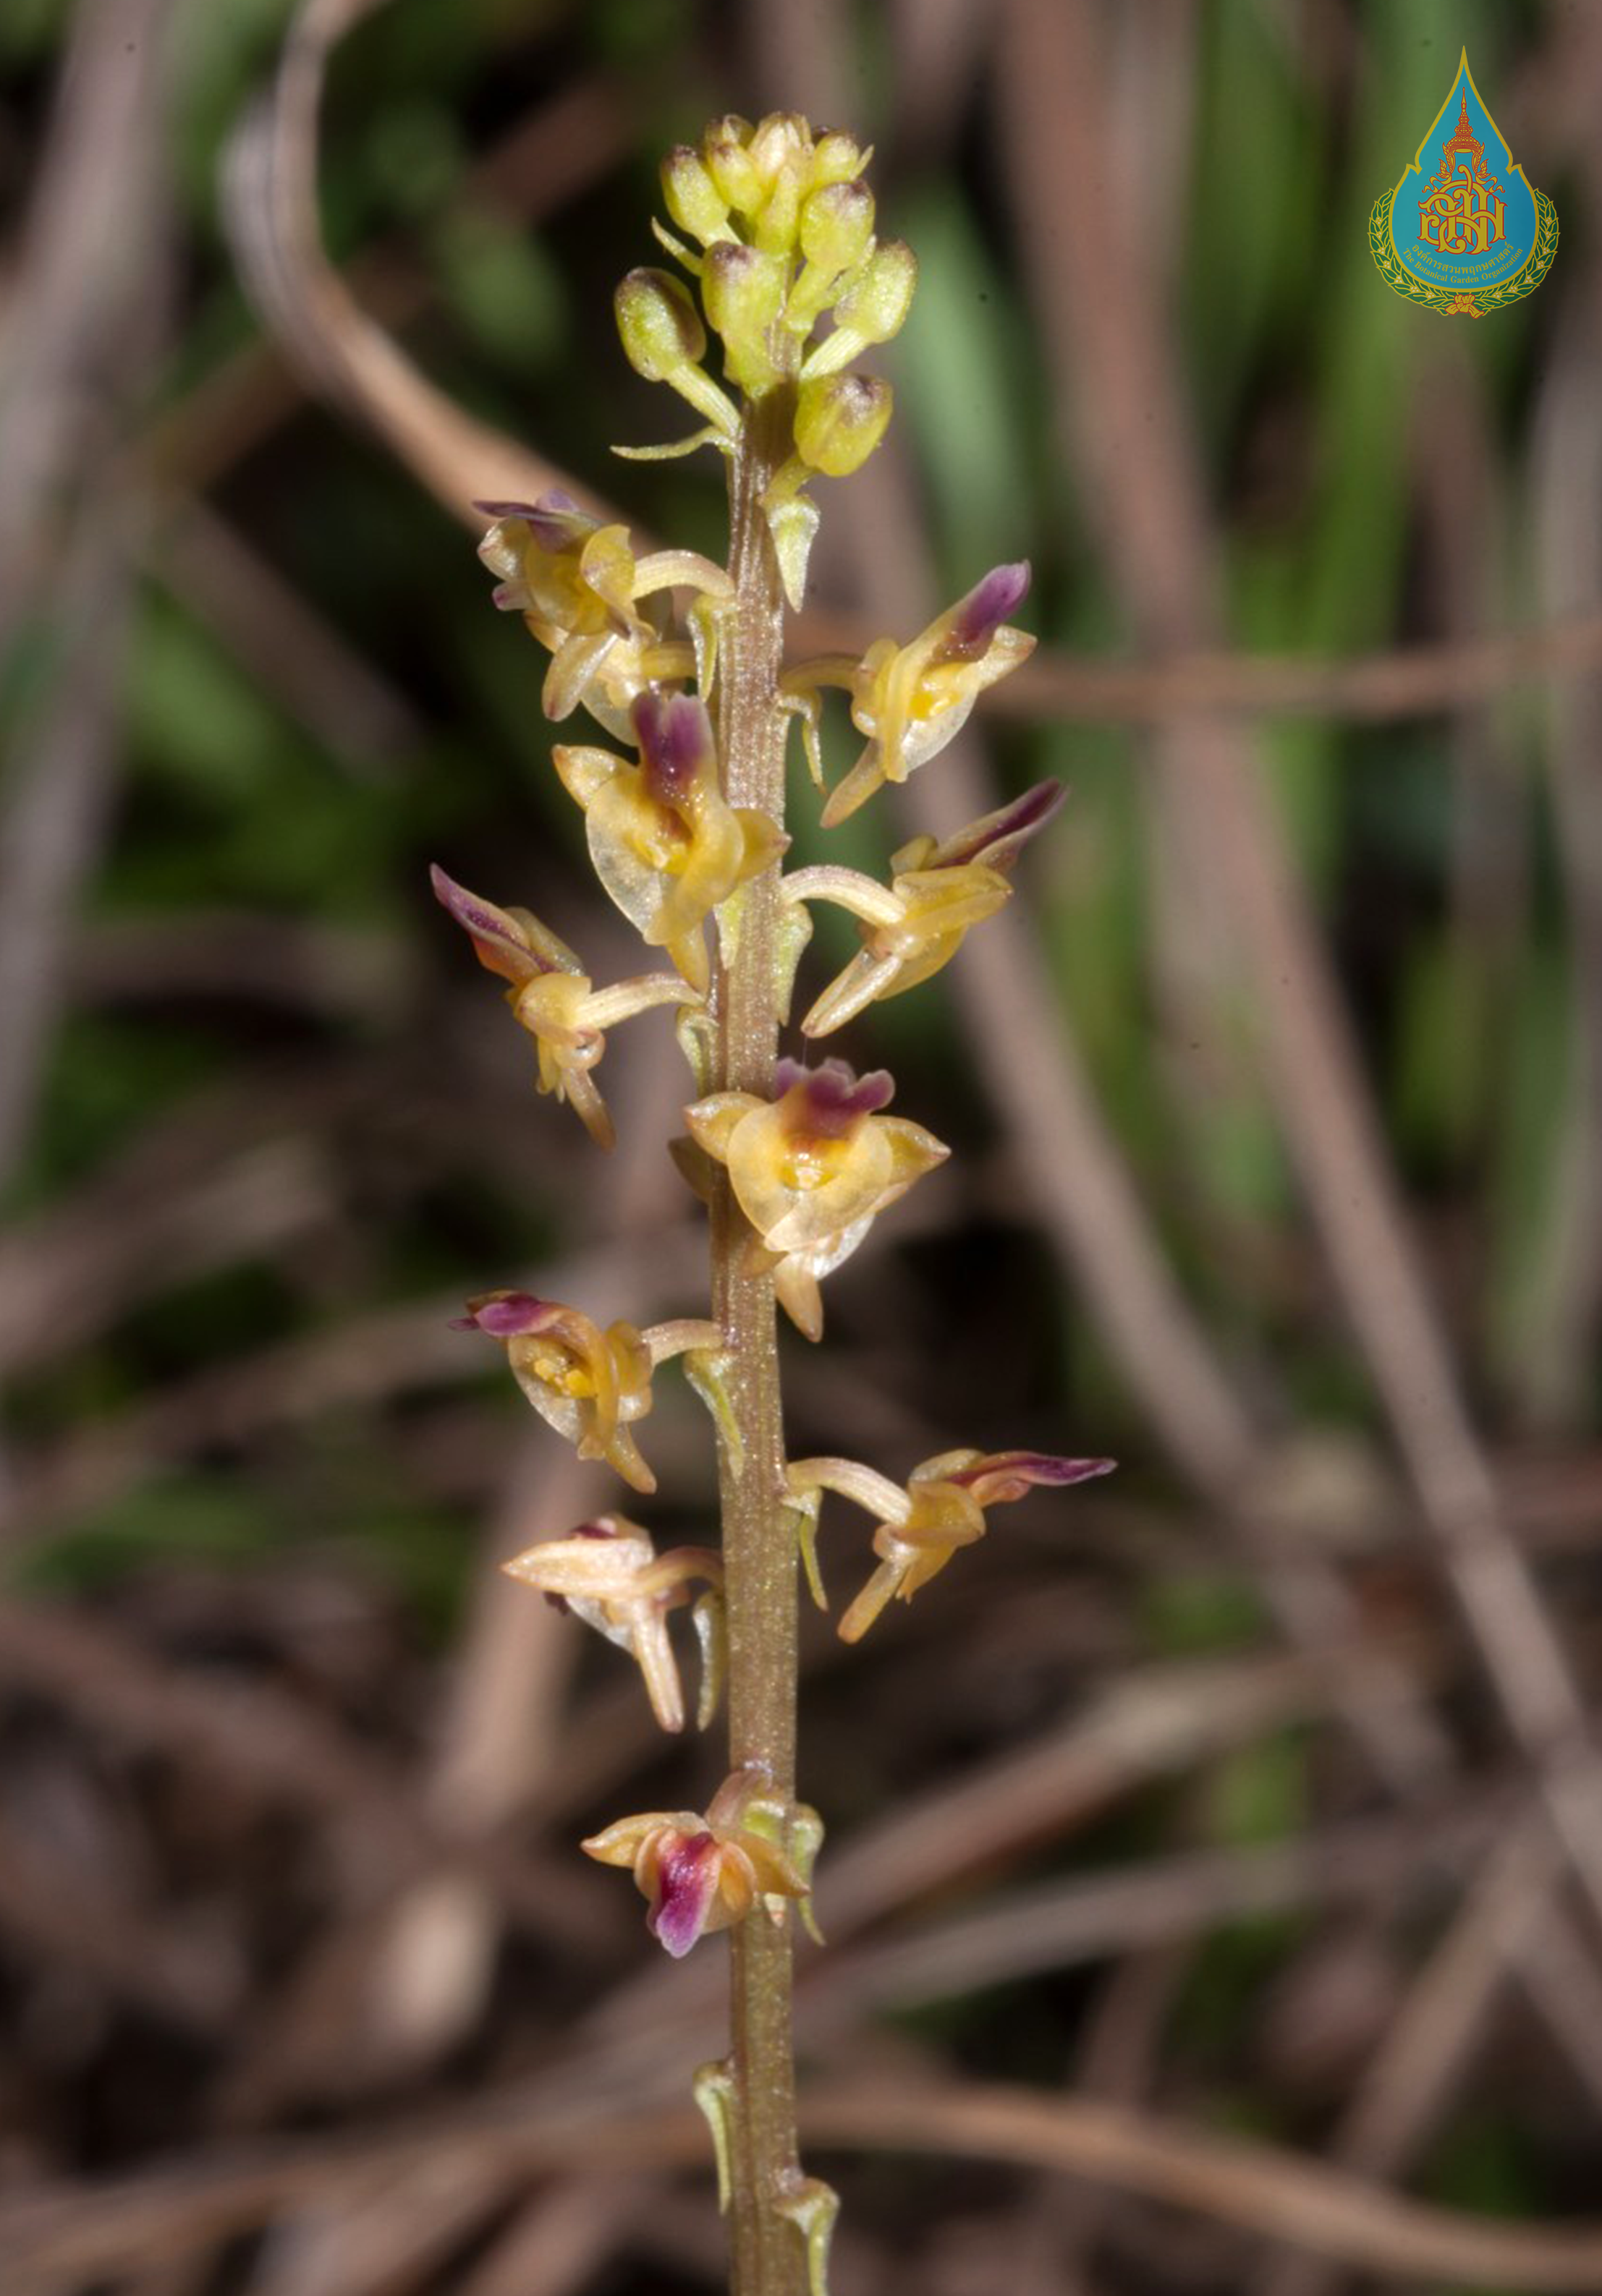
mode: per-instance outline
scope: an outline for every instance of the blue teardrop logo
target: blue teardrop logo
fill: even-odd
[[[1558,220],[1550,200],[1530,185],[1475,86],[1465,50],[1449,94],[1400,183],[1374,204],[1369,224],[1370,248],[1381,274],[1397,293],[1445,314],[1480,316],[1527,296],[1544,278],[1557,249]]]

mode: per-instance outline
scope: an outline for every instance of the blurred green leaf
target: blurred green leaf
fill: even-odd
[[[563,277],[538,236],[489,210],[459,206],[451,209],[430,239],[448,299],[484,349],[509,372],[524,376],[547,372],[559,361],[571,332],[568,298]]]

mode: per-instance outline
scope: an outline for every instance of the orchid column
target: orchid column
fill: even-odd
[[[731,1931],[731,2046],[694,2083],[712,2129],[738,2296],[822,2295],[835,2195],[799,2167],[791,2024],[792,1906],[806,1923],[822,1821],[796,1798],[797,1564],[826,1608],[816,1538],[826,1492],[870,1514],[876,1565],[839,1626],[851,1642],[983,1534],[990,1506],[1106,1471],[1110,1461],[956,1449],[913,1468],[904,1486],[858,1461],[785,1456],[776,1309],[812,1341],[823,1334],[822,1281],[859,1246],[875,1218],[949,1153],[922,1126],[886,1113],[891,1079],[778,1056],[814,900],[842,905],[858,920],[861,951],[809,1006],[801,1031],[816,1038],[932,976],[1010,895],[1013,865],[1062,797],[1047,783],[943,843],[920,837],[894,854],[889,883],[826,864],[784,875],[786,731],[793,719],[821,788],[820,698],[840,688],[867,746],[822,808],[827,828],[935,756],[961,727],[979,692],[1025,659],[1034,642],[1006,619],[1027,591],[1027,567],[1001,566],[915,639],[785,669],[784,615],[801,604],[818,513],[811,486],[859,468],[891,420],[890,386],[850,370],[859,353],[900,331],[917,268],[905,245],[879,239],[857,143],[779,114],[757,125],[726,118],[665,161],[663,244],[693,284],[658,268],[631,272],[616,295],[620,338],[634,368],[687,400],[702,425],[676,445],[618,451],[648,460],[710,447],[726,458],[731,516],[727,568],[673,548],[637,556],[623,527],[601,525],[565,497],[484,505],[497,599],[551,652],[543,706],[558,721],[582,709],[631,755],[586,744],[556,747],[555,770],[585,814],[590,857],[606,894],[670,967],[597,988],[578,956],[524,910],[498,908],[435,871],[435,888],[537,1046],[538,1088],[569,1102],[602,1147],[612,1130],[594,1077],[609,1028],[654,1006],[671,1005],[693,1082],[676,1160],[710,1212],[711,1314],[640,1329],[510,1288],[475,1297],[464,1321],[503,1342],[522,1390],[555,1430],[647,1496],[656,1485],[636,1439],[660,1365],[676,1359],[711,1414],[717,1444],[721,1544],[657,1553],[647,1530],[612,1513],[537,1546],[506,1566],[632,1656],[662,1727],[682,1729],[686,1710],[669,1619],[685,1609],[701,1645],[700,1726],[728,1690],[729,1772],[704,1810],[654,1811],[620,1819],[582,1845],[594,1857],[632,1870],[653,1936],[676,1957],[710,1931]],[[722,382],[706,371],[709,329],[721,345]]]

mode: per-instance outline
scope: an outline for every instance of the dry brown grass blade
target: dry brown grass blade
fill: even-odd
[[[1529,1421],[1540,1427],[1583,1426],[1589,1401],[1588,1374],[1602,1324],[1602,679],[1559,685],[1549,700],[1549,769],[1557,829],[1555,853],[1567,905],[1573,988],[1569,1064],[1544,1217],[1516,1308],[1517,1329],[1505,1337],[1507,1373]],[[1532,448],[1537,578],[1541,602],[1554,607],[1602,592],[1602,540],[1589,510],[1602,482],[1602,434],[1596,421],[1596,381],[1602,348],[1597,296],[1602,266],[1594,259],[1580,292],[1571,292],[1557,334]],[[1592,217],[1600,208],[1593,172]]]
[[[1196,1942],[1190,1941],[1132,1951],[1107,1971],[1088,2013],[1082,2036],[1077,2037],[1064,2085],[1070,2094],[1117,2108],[1140,2112],[1161,2077],[1164,2043],[1173,2011],[1195,1965]],[[1092,2260],[1104,2224],[1118,2214],[1121,2196],[1082,2178],[1044,2174],[1038,2178],[1022,2213],[1015,2296],[1064,2296],[1095,2286]]]
[[[0,358],[0,665],[15,678],[28,642],[42,655],[37,692],[12,726],[0,821],[0,1007],[8,1018],[0,1046],[0,1185],[10,1179],[26,1144],[42,1073],[60,1011],[74,913],[102,842],[120,759],[119,694],[134,578],[135,537],[143,517],[125,463],[127,430],[152,373],[165,321],[169,233],[162,158],[170,58],[170,0],[93,0],[77,10],[44,161],[9,281]]]
[[[1581,1756],[1585,1720],[1567,1659],[1524,1559],[1508,1537],[1419,1267],[1340,1000],[1280,836],[1235,728],[1205,720],[1171,736],[1191,832],[1212,880],[1223,889],[1261,998],[1268,1070],[1277,1107],[1339,1284],[1446,1563],[1516,1736],[1545,1767],[1551,1812],[1594,1894],[1602,1900],[1602,1839],[1594,1767]],[[1162,321],[1140,252],[1115,242],[1097,190],[1105,173],[1105,101],[1095,21],[1084,5],[1010,0],[1001,46],[1022,234],[1059,375],[1074,374],[1078,452],[1116,574],[1150,643],[1181,645],[1210,636],[1211,556],[1199,479]]]
[[[1507,1834],[1410,1992],[1342,2120],[1332,2149],[1342,2164],[1359,2173],[1395,2177],[1404,2172],[1454,2099],[1458,2082],[1521,1942],[1534,1939],[1550,1890],[1561,1876],[1561,1853],[1543,1815],[1537,1813]],[[1301,2253],[1283,2259],[1261,2282],[1262,2296],[1319,2296],[1333,2284],[1328,2267]]]
[[[4,335],[0,340],[0,440],[7,481],[0,495],[0,636],[8,640],[48,574],[63,502],[89,482],[100,500],[115,442],[106,430],[106,414],[127,413],[131,394],[143,387],[152,347],[150,327],[166,257],[161,152],[168,88],[172,0],[84,0],[75,10],[47,138],[26,218],[8,259]]]
[[[802,2133],[813,2145],[994,2160],[1071,2172],[1265,2236],[1296,2241],[1356,2267],[1404,2278],[1516,2286],[1528,2293],[1602,2291],[1602,2225],[1515,2226],[1418,2205],[1266,2146],[1207,2137],[1126,2112],[1004,2088],[851,2085],[818,2090],[803,2105]],[[52,2296],[75,2281],[121,2269],[131,2254],[154,2267],[258,2223],[281,2207],[354,2202],[408,2175],[445,2177],[454,2166],[473,2178],[581,2167],[609,2173],[702,2163],[707,2136],[699,2118],[683,2106],[598,2116],[583,2105],[520,2089],[503,2092],[452,2116],[354,2137],[325,2135],[193,2160],[183,2167],[0,2202],[0,2245],[9,2262],[8,2296]]]
[[[10,1182],[26,1149],[45,1065],[62,1009],[76,910],[100,850],[111,812],[121,751],[119,720],[121,683],[131,615],[133,569],[125,544],[129,505],[104,492],[98,502],[71,521],[71,554],[49,603],[59,640],[51,686],[13,743],[0,829],[0,1006],[8,1015],[0,1054],[0,1186]]]
[[[459,2159],[411,2168],[404,2177],[350,2202],[323,2204],[295,2214],[269,2230],[250,2281],[251,2296],[417,2296],[503,2202],[506,2171],[498,2162],[480,2166]]]
[[[0,1821],[0,1933],[26,1956],[29,1966],[57,1973],[80,2010],[103,1997],[121,2002],[191,2037],[218,2044],[233,2028],[243,1989],[243,1970],[205,1925],[138,1899],[98,1874],[91,1889],[80,1866],[51,1853],[18,1822]]]
[[[384,1401],[412,1390],[477,1381],[484,1362],[449,1326],[461,1300],[440,1299],[351,1315],[333,1330],[321,1330],[205,1369],[28,1463],[5,1502],[4,1537],[13,1549],[47,1540],[65,1521],[110,1503],[174,1462],[218,1442],[242,1445],[269,1431],[350,1405]],[[299,1200],[255,1185],[280,1177],[277,1156],[264,1148],[260,1155],[219,1175],[217,1190],[197,1189],[177,1231],[186,1240],[209,1206],[227,1216],[206,1239],[225,1263],[311,1225],[315,1199],[298,1218]],[[670,1303],[696,1262],[697,1235],[683,1217],[654,1237],[651,1286],[634,1299]],[[604,1249],[543,1266],[538,1275],[559,1297],[587,1297],[612,1280],[620,1255]]]
[[[1177,1770],[1294,1718],[1326,1711],[1339,1695],[1352,1653],[1338,1651],[1318,1654],[1255,1656],[1154,1668],[1117,1683],[1069,1726],[904,1804],[858,1841],[844,1844],[820,1875],[819,1906],[826,1931],[847,1932],[984,1864],[1004,1850],[1038,1840],[1058,1840],[1142,1780]]]
[[[400,933],[384,927],[341,923],[260,910],[200,906],[95,921],[75,939],[70,986],[78,997],[111,1005],[209,997],[283,1008],[315,1020],[358,1021],[394,1039],[416,991],[412,955]]]
[[[0,1376],[53,1362],[108,1328],[141,1300],[200,1275],[270,1250],[331,1217],[330,1173],[316,1144],[300,1135],[285,1111],[287,1079],[272,1123],[268,1091],[218,1094],[172,1119],[155,1119],[112,1168],[80,1187],[73,1199],[0,1240]]]
[[[1222,1923],[1287,1909],[1351,1902],[1403,1904],[1412,1885],[1437,1886],[1439,1865],[1482,1850],[1502,1810],[1482,1796],[1475,1808],[1449,1808],[1438,1813],[1416,1810],[1250,1851],[1201,1851],[1008,1892],[972,1911],[839,1952],[809,1969],[805,1993],[809,2034],[826,2032],[852,2014],[957,1997],[965,1992],[1080,1964],[1194,1940]]]
[[[943,2093],[931,2086],[817,2094],[802,2108],[802,2130],[812,2142],[860,2145],[877,2151],[928,2150],[1062,2169],[1261,2233],[1269,2230],[1358,2268],[1401,2277],[1457,2281],[1472,2287],[1511,2284],[1525,2291],[1594,2288],[1602,2284],[1602,2231],[1516,2228],[1398,2200],[1365,2183],[1257,2146],[1199,2136],[1131,2113],[1007,2089],[974,2087]]]
[[[527,2204],[461,2286],[460,2296],[577,2296],[628,2236],[629,2227],[652,2215],[659,2201],[658,2189],[645,2180],[566,2179]]]
[[[472,527],[482,522],[470,506],[474,498],[532,500],[558,483],[560,475],[537,454],[473,418],[428,381],[389,336],[368,319],[324,253],[316,208],[316,137],[324,78],[329,53],[341,38],[383,0],[307,0],[291,26],[272,94],[235,130],[224,181],[224,211],[235,260],[265,322],[314,389],[366,421],[450,513]]]
[[[343,638],[301,590],[285,579],[241,533],[201,500],[193,497],[181,506],[168,504],[145,548],[145,562],[191,614],[208,626],[254,680],[306,727],[331,755],[356,775],[393,767],[419,750],[424,738],[423,720],[398,686]]]
[[[555,1857],[506,1847],[498,1838],[464,1838],[422,1802],[401,1771],[314,1710],[261,1683],[217,1683],[168,1664],[103,1621],[50,1605],[0,1603],[0,1666],[9,1687],[69,1713],[97,1740],[160,1755],[194,1772],[222,1792],[254,1806],[293,1810],[357,1839],[394,1874],[456,1863],[483,1873],[519,1923],[566,1951],[591,1958],[608,1950],[587,1876],[564,1850]]]
[[[610,170],[631,148],[632,127],[617,95],[604,79],[579,79],[535,108],[467,169],[462,192],[468,203],[496,206],[533,223]],[[144,443],[147,460],[160,480],[177,488],[201,491],[216,485],[242,460],[259,448],[305,404],[299,373],[286,366],[273,337],[241,348],[162,411],[153,422]],[[391,333],[430,308],[433,284],[397,241],[386,240],[356,256],[341,273],[342,285],[370,324]]]
[[[1575,681],[1595,676],[1602,667],[1602,611],[1560,612],[1540,624],[1450,641],[1418,644],[1344,659],[1254,655],[1184,644],[1154,659],[1128,662],[1085,660],[1042,648],[1016,678],[996,687],[986,701],[998,716],[1157,726],[1208,714],[1252,718],[1316,717],[1376,723],[1433,716],[1485,704],[1517,685],[1546,680]]]

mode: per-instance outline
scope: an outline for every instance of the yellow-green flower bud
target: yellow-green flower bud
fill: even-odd
[[[859,178],[849,182],[830,184],[811,194],[801,209],[799,233],[801,250],[809,262],[836,276],[859,265],[871,246],[875,209],[872,193]]]
[[[642,266],[628,273],[616,290],[613,307],[624,352],[636,371],[650,381],[670,381],[682,368],[699,363],[705,351],[707,336],[688,290],[669,274]]]
[[[786,267],[779,257],[737,242],[719,242],[709,250],[701,289],[708,321],[724,342],[727,378],[748,391],[759,392],[773,383],[778,372],[770,348],[769,333],[780,316],[786,281]]]
[[[878,445],[891,418],[893,397],[890,385],[882,379],[850,374],[824,377],[801,385],[794,422],[794,439],[798,452],[810,467],[834,478],[847,476],[860,467]]]
[[[850,330],[866,343],[885,342],[898,333],[908,316],[917,279],[917,260],[910,247],[899,240],[881,241],[861,271],[835,304],[835,326]]]
[[[661,164],[661,176],[665,203],[673,223],[704,245],[732,236],[728,222],[728,209],[701,157],[689,146],[680,145],[670,151]]]
[[[748,145],[753,131],[749,122],[736,115],[729,115],[711,124],[703,135],[702,157],[717,193],[729,208],[749,215],[761,206],[765,187]]]
[[[845,132],[831,131],[821,137],[815,145],[811,160],[810,182],[814,189],[828,184],[847,182],[861,176],[872,153],[859,144],[855,137]]]
[[[812,154],[811,130],[804,117],[796,113],[774,113],[767,115],[750,135],[749,154],[765,189],[769,195],[785,175],[797,176],[809,166]]]

